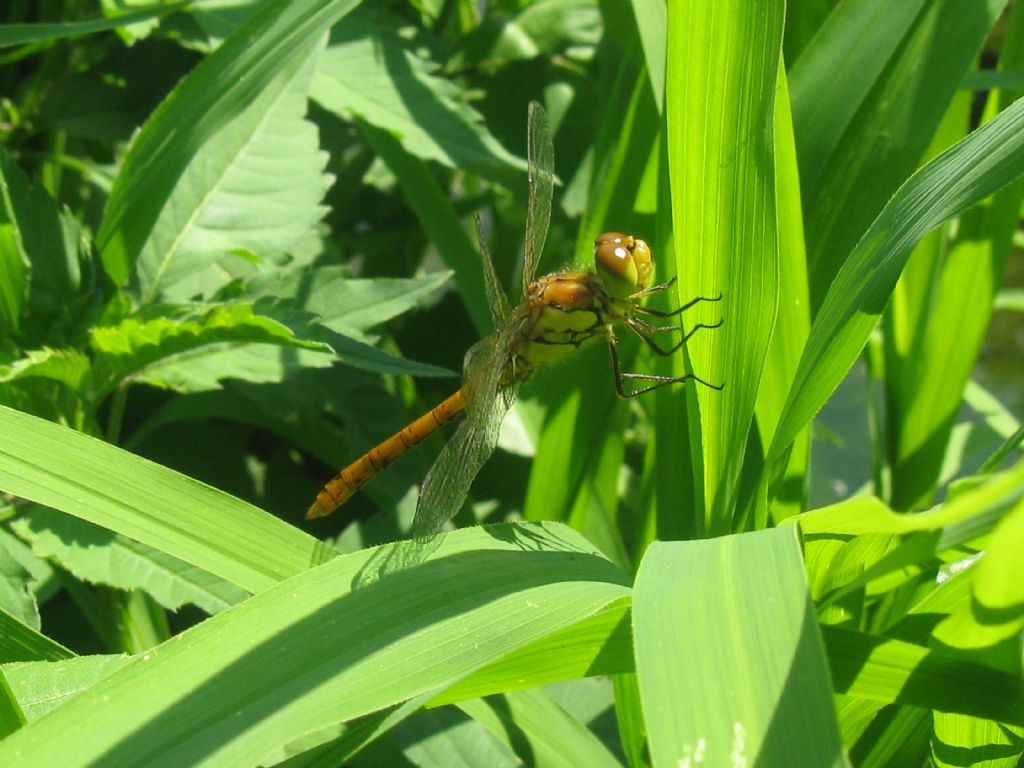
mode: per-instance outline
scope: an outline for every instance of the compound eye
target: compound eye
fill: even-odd
[[[595,267],[609,293],[618,298],[626,298],[637,290],[639,277],[633,254],[635,245],[635,241],[633,237],[616,232],[606,232],[595,240],[594,251]]]

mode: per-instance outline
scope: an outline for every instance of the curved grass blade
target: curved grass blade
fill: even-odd
[[[780,459],[799,431],[805,426],[833,392],[853,364],[892,293],[912,248],[923,236],[944,221],[964,211],[1024,173],[1024,100],[1020,100],[915,173],[891,200],[847,260],[827,294],[814,322],[769,453],[769,464]]]

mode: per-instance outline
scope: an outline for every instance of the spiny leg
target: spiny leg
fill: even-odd
[[[650,316],[666,318],[678,315],[690,308],[701,302],[716,302],[722,299],[722,293],[715,297],[698,297],[673,310],[667,311],[658,310],[638,305],[633,305],[633,310],[638,313]],[[673,284],[674,280],[667,283],[645,289],[635,294],[631,295],[631,299],[640,298],[644,296],[666,290]]]
[[[698,331],[702,329],[713,329],[722,325],[722,320],[715,324],[698,324],[683,335],[680,341],[667,350],[661,348],[649,334],[683,329],[679,326],[655,326],[635,317],[627,317],[625,321],[630,330],[640,338],[652,351],[661,356],[670,356],[680,349]]]
[[[622,371],[617,351],[617,345],[613,328],[609,325],[606,330],[609,351],[613,367],[617,397],[624,399],[631,398],[673,383],[682,383],[692,380],[716,390],[722,390],[722,385],[713,385],[709,383],[692,373],[677,377],[625,372]],[[626,391],[624,387],[624,380],[634,380],[654,382],[650,385],[639,389]]]

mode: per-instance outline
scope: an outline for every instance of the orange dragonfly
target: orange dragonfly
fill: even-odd
[[[650,286],[653,269],[651,250],[645,241],[616,232],[603,233],[594,243],[594,270],[566,270],[533,279],[549,226],[554,175],[553,147],[547,114],[537,101],[529,106],[528,133],[529,194],[524,248],[523,301],[513,309],[498,279],[477,224],[488,297],[496,332],[470,348],[464,359],[463,386],[443,402],[350,464],[323,488],[307,512],[307,519],[320,518],[334,511],[393,461],[465,411],[466,416],[424,479],[413,524],[413,535],[421,539],[435,534],[451,519],[467,498],[472,481],[496,447],[500,426],[514,400],[517,386],[531,376],[536,368],[563,358],[591,339],[606,338],[612,363],[616,393],[621,398],[633,397],[665,385],[693,380],[714,389],[720,389],[691,373],[675,377],[621,371],[613,327],[622,323],[659,356],[674,355],[698,329],[718,327],[721,323],[694,326],[670,349],[660,347],[653,335],[682,330],[678,325],[655,325],[642,317],[671,318],[700,302],[720,300],[699,297],[670,312],[641,307],[636,300],[669,289],[675,281]],[[626,382],[644,382],[636,390]]]

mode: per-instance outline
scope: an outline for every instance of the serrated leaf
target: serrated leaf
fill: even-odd
[[[219,305],[189,305],[149,308],[147,314],[163,314],[153,318],[137,317],[127,318],[116,325],[94,328],[90,335],[90,344],[94,352],[97,388],[102,394],[130,375],[155,384],[160,382],[159,365],[166,365],[168,360],[217,344],[227,343],[240,344],[258,343],[294,347],[327,353],[331,351],[326,343],[298,339],[287,326],[269,317],[258,314],[253,303],[238,303]],[[222,377],[231,375],[230,369],[224,369]]]
[[[44,508],[38,507],[23,514],[11,524],[14,531],[31,545],[35,555],[53,560],[82,580],[128,590],[139,589],[146,591],[165,608],[175,610],[188,603],[195,604],[211,615],[243,600],[248,594],[235,586],[172,556],[82,520]]]
[[[254,101],[270,98],[270,86],[284,90],[292,81],[284,72],[299,72],[320,45],[321,34],[356,4],[350,1],[318,0],[271,0],[188,75],[154,113],[137,136],[112,189],[97,241],[106,269],[116,284],[121,284],[134,273],[139,254],[152,237],[156,225],[196,155]],[[170,252],[161,249],[157,255],[162,258]],[[149,273],[149,279],[160,277],[159,273]],[[194,198],[189,210],[196,211]]]
[[[21,359],[8,366],[0,367],[0,381],[13,381],[24,378],[39,377],[56,381],[77,392],[91,371],[91,361],[84,353],[71,349],[51,349],[31,350]]]
[[[146,303],[165,295],[179,299],[173,287],[182,280],[190,280],[235,249],[244,249],[258,256],[284,251],[307,236],[327,210],[320,204],[332,180],[323,173],[327,155],[319,150],[317,127],[304,119],[307,90],[318,55],[318,50],[292,71],[285,71],[223,129],[201,147],[180,177],[136,263],[136,278],[140,299]]]

